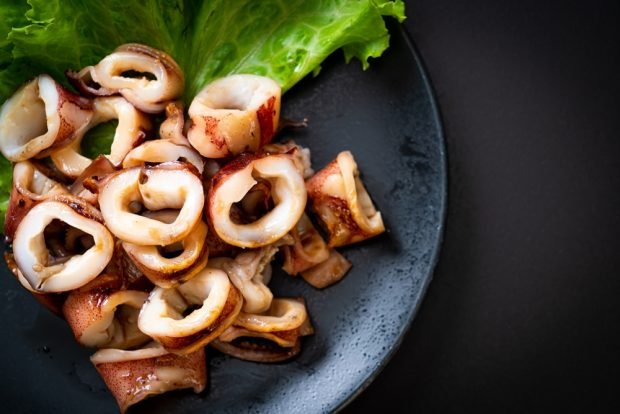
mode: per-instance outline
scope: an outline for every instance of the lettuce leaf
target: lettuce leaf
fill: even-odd
[[[188,99],[214,78],[233,73],[251,73],[267,76],[277,80],[285,92],[306,75],[316,69],[324,59],[338,49],[343,48],[347,59],[358,58],[366,68],[369,57],[378,57],[388,46],[389,36],[382,18],[383,14],[395,17],[401,22],[404,18],[404,4],[400,1],[353,1],[349,0],[309,1],[305,0],[265,1],[242,0],[234,1],[210,2],[199,10],[190,26],[191,34],[190,56],[181,56],[181,64],[188,75]]]
[[[188,102],[204,86],[215,78],[234,73],[254,73],[274,78],[287,91],[309,73],[318,74],[323,59],[341,48],[347,62],[355,57],[366,69],[369,59],[380,56],[389,45],[389,35],[384,22],[384,16],[405,20],[403,0],[143,0],[139,1],[121,0],[3,0],[0,6],[0,101],[4,101],[25,81],[44,72],[65,83],[64,72],[68,69],[76,70],[95,63],[123,43],[138,42],[166,51],[180,64],[186,76],[186,91],[184,99]],[[2,181],[11,167],[4,162],[0,167],[0,207],[8,195]]]

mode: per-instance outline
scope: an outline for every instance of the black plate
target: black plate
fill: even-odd
[[[305,296],[317,334],[304,341],[302,354],[289,364],[265,365],[239,361],[209,351],[209,386],[201,395],[181,391],[148,400],[130,411],[143,413],[252,412],[310,413],[332,411],[343,406],[368,385],[397,348],[414,315],[432,275],[440,244],[446,197],[446,170],[442,129],[430,86],[415,51],[404,33],[394,28],[391,48],[364,73],[358,63],[344,65],[340,55],[330,58],[317,78],[305,80],[285,95],[284,116],[310,119],[310,128],[288,134],[312,150],[313,164],[318,170],[343,150],[351,149],[362,172],[364,182],[383,215],[388,232],[378,238],[343,249],[355,266],[341,283],[322,291],[315,290],[300,280],[275,273],[273,287],[276,295]],[[93,351],[79,347],[64,322],[39,306],[3,267],[0,279],[2,323],[0,341],[2,374],[1,401],[5,412],[108,413],[117,411],[116,404],[87,358]]]

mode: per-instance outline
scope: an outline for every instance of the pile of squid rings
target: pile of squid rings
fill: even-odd
[[[352,264],[334,249],[384,232],[383,222],[362,182],[352,153],[345,151],[316,174],[311,167],[309,150],[291,142],[271,143],[280,126],[281,89],[276,82],[266,77],[240,74],[215,80],[199,92],[185,112],[180,100],[184,90],[184,75],[175,61],[164,52],[139,44],[123,45],[95,65],[66,75],[78,93],[72,92],[44,73],[26,84],[4,103],[0,112],[0,150],[13,164],[13,183],[4,230],[7,242],[5,260],[18,281],[49,309],[66,319],[79,343],[99,350],[90,358],[123,411],[150,395],[187,387],[200,393],[206,386],[205,345],[209,345],[226,354],[249,361],[276,362],[287,360],[301,352],[300,337],[314,333],[303,298],[274,298],[268,286],[274,256],[280,251],[285,273],[299,276],[318,289],[340,281]],[[109,154],[90,159],[81,153],[81,143],[88,130],[113,119],[118,122]]]

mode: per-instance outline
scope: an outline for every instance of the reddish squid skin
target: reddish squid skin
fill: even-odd
[[[95,366],[108,388],[115,398],[121,413],[125,413],[129,407],[152,395],[180,389],[191,388],[198,394],[205,389],[207,381],[207,371],[204,347],[195,352],[185,355],[167,354],[151,358],[95,364]],[[161,389],[154,392],[149,385],[152,380],[157,378],[157,369],[173,368],[186,370],[187,374],[178,382],[169,384],[165,389]]]
[[[275,132],[274,123],[273,119],[276,114],[275,107],[276,96],[271,96],[257,111],[257,116],[259,124],[260,130],[260,145],[261,147],[265,145],[271,141],[273,137]]]

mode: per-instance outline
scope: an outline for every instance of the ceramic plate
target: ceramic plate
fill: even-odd
[[[234,360],[212,351],[208,351],[209,385],[201,395],[180,391],[151,399],[129,410],[135,413],[235,413],[246,412],[305,413],[328,412],[341,408],[367,385],[392,355],[412,320],[430,280],[440,245],[446,197],[446,167],[441,124],[429,81],[406,34],[393,27],[391,47],[381,58],[373,61],[368,71],[362,71],[358,63],[344,64],[340,53],[326,61],[318,77],[304,80],[284,96],[283,115],[295,119],[308,118],[309,128],[285,134],[312,150],[313,166],[320,169],[344,149],[352,151],[362,172],[366,186],[382,214],[388,231],[380,237],[342,249],[354,266],[343,282],[322,291],[315,290],[300,279],[274,273],[272,288],[276,295],[305,297],[316,331],[315,336],[304,339],[301,356],[289,363],[266,365]],[[92,351],[78,346],[64,322],[39,306],[3,267],[0,279],[2,330],[0,337],[2,376],[1,399],[5,412],[110,413],[118,411],[116,405],[88,358]]]

